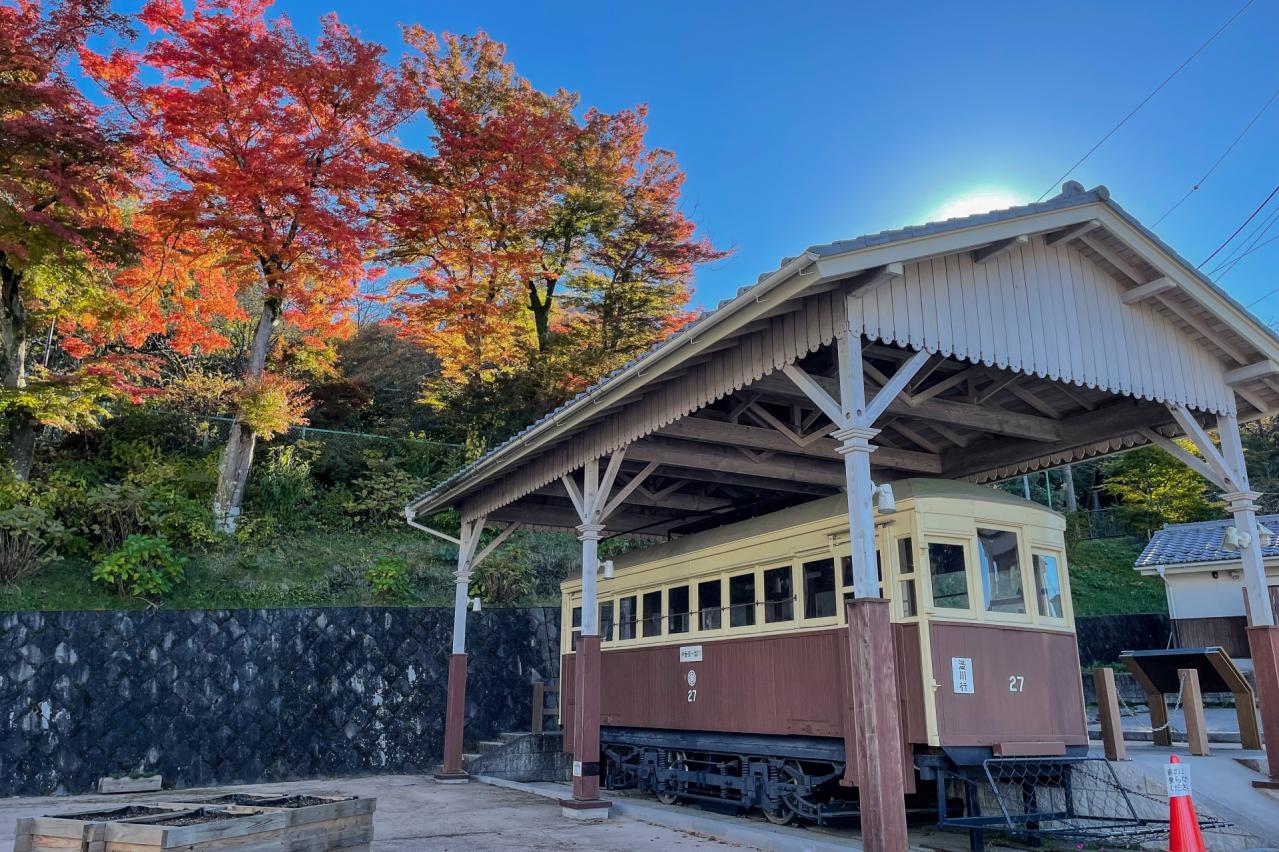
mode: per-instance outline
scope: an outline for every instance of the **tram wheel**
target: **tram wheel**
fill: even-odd
[[[675,790],[663,791],[656,791],[656,797],[660,803],[669,805],[677,803],[681,798],[680,793],[686,790],[687,786],[685,782],[676,782]],[[674,769],[685,770],[687,766],[686,755],[681,751],[667,751],[667,758],[668,766]]]
[[[796,810],[785,801],[780,801],[776,810],[772,810],[764,809],[763,812],[766,819],[771,823],[777,825],[787,825],[795,821],[797,814]]]

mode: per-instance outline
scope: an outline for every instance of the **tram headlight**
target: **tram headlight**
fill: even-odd
[[[875,502],[876,506],[881,513],[886,514],[894,513],[896,510],[895,498],[890,484],[886,483],[876,487],[874,494]]]

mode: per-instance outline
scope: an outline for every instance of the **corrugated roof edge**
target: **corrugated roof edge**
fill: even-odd
[[[784,258],[775,271],[759,275],[755,284],[740,287],[734,296],[723,300],[672,337],[651,347],[648,351],[614,371],[444,480],[408,504],[405,511],[408,518],[414,517],[419,509],[526,440],[534,432],[542,429],[578,405],[583,404],[619,377],[694,334],[714,318],[720,318],[726,309],[771,279],[775,279],[789,267],[809,259],[829,257],[909,239],[935,235],[1092,203],[1101,202],[1113,210],[1126,222],[1241,313],[1248,315],[1247,309],[1112,199],[1105,184],[1086,191],[1078,181],[1066,181],[1059,194],[1042,202],[913,226],[887,230],[874,234],[812,246],[798,256]],[[1258,323],[1271,338],[1279,345],[1279,334]]]

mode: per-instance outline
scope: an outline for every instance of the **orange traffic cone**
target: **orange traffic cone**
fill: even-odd
[[[1170,762],[1166,769],[1166,778],[1169,796],[1170,816],[1170,833],[1169,852],[1207,852],[1200,829],[1192,798],[1189,774],[1186,768],[1181,766],[1178,756],[1174,754],[1170,758]]]

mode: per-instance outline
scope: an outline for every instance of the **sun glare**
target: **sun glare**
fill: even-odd
[[[926,221],[942,221],[950,218],[963,217],[1024,204],[1028,200],[1013,191],[999,188],[981,188],[951,197],[932,210]]]

